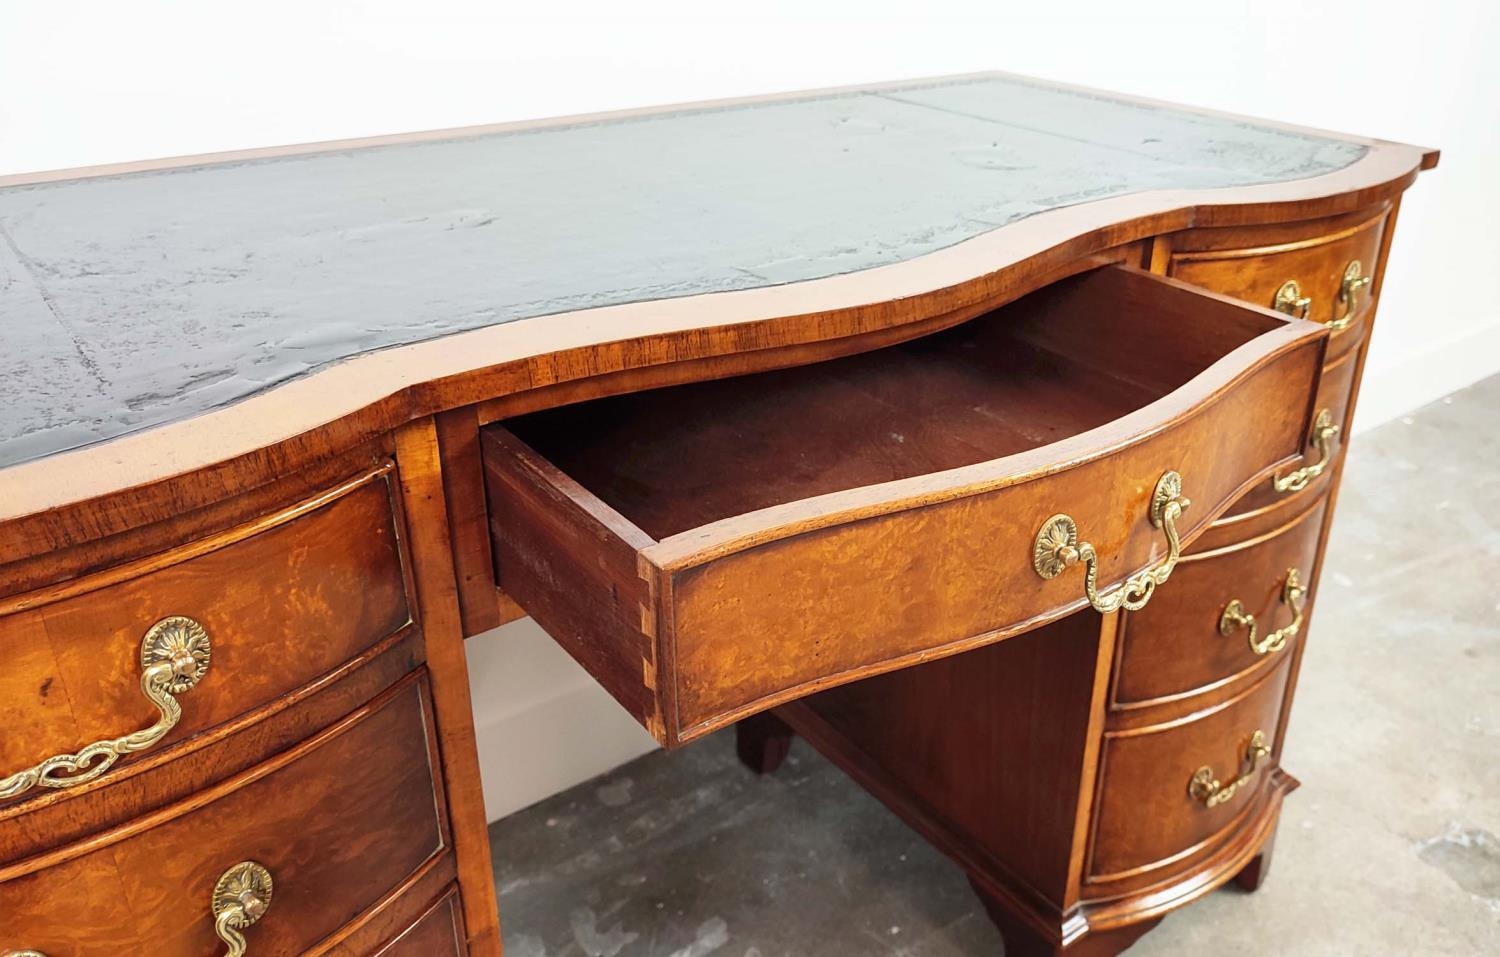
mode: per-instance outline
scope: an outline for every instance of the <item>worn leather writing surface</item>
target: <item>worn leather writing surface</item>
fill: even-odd
[[[355,354],[513,320],[599,306],[808,280],[913,258],[1048,209],[1151,189],[1231,187],[1305,178],[1347,167],[1367,151],[1362,145],[1006,78],[989,77],[607,119],[571,125],[0,189],[0,467],[198,414]]]

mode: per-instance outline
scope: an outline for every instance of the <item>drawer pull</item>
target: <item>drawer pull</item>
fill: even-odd
[[[1256,730],[1253,735],[1245,753],[1246,770],[1239,778],[1227,784],[1222,784],[1215,776],[1211,767],[1203,766],[1194,773],[1188,785],[1189,795],[1195,800],[1203,802],[1206,807],[1212,808],[1233,798],[1235,794],[1253,778],[1259,762],[1271,754],[1264,731]]]
[[[1319,411],[1309,437],[1309,445],[1319,449],[1319,460],[1285,475],[1273,476],[1273,486],[1277,492],[1292,492],[1301,491],[1326,470],[1331,462],[1333,441],[1341,431],[1339,426],[1334,423],[1331,411],[1325,408]]]
[[[213,891],[212,904],[216,933],[227,946],[226,957],[240,957],[246,953],[247,943],[241,931],[257,922],[269,909],[273,895],[273,881],[270,872],[263,866],[252,861],[245,861],[233,866],[220,877]]]
[[[1278,289],[1273,300],[1273,308],[1277,311],[1301,319],[1307,319],[1309,314],[1312,301],[1311,297],[1302,295],[1300,284],[1293,278],[1284,282]]]
[[[1121,609],[1135,611],[1145,606],[1158,586],[1167,581],[1180,557],[1180,540],[1175,524],[1190,503],[1182,494],[1181,476],[1174,471],[1167,471],[1160,477],[1153,494],[1150,515],[1152,525],[1163,530],[1168,544],[1168,554],[1161,563],[1126,580],[1118,589],[1107,595],[1100,595],[1097,589],[1098,562],[1095,548],[1089,542],[1079,542],[1077,525],[1073,518],[1065,514],[1054,515],[1045,521],[1034,540],[1033,568],[1042,579],[1051,579],[1082,561],[1086,563],[1085,592],[1093,608],[1106,615]]]
[[[9,951],[0,957],[48,957],[40,951],[32,950],[21,950],[19,951]]]
[[[1282,602],[1292,609],[1293,617],[1288,625],[1269,633],[1262,638],[1257,638],[1258,623],[1254,614],[1245,612],[1243,604],[1239,599],[1231,600],[1222,612],[1218,627],[1221,634],[1227,638],[1240,628],[1248,628],[1248,643],[1253,653],[1263,656],[1281,650],[1289,640],[1297,635],[1303,623],[1306,589],[1301,585],[1299,569],[1290,568],[1287,572],[1282,594]]]
[[[1362,276],[1362,263],[1358,260],[1353,260],[1346,266],[1337,300],[1341,313],[1327,323],[1329,330],[1340,331],[1352,324],[1358,312],[1360,293],[1372,284],[1373,276]]]
[[[0,779],[0,800],[17,796],[35,787],[60,789],[79,785],[98,778],[122,756],[149,748],[166,736],[181,718],[182,710],[176,696],[194,687],[208,671],[211,658],[211,644],[203,627],[192,618],[173,616],[159,621],[147,631],[142,641],[140,657],[142,667],[141,692],[159,711],[158,719],[150,727],[116,738],[92,743],[75,753],[52,756],[34,766]]]

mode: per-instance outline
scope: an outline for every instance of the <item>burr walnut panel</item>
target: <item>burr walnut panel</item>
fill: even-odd
[[[1080,607],[1083,569],[1043,582],[1032,568],[1035,536],[1049,515],[1069,511],[1096,548],[1106,585],[1164,559],[1164,535],[1149,519],[1153,488],[1165,471],[1180,471],[1191,506],[1180,532],[1189,536],[1300,449],[1323,352],[1322,328],[1240,305],[1125,267],[1109,267],[1062,283],[953,330],[871,353],[779,372],[620,397],[523,417],[487,430],[485,450],[499,583],[666,744],[690,739],[756,710],[826,686],[989,641]]]
[[[71,957],[136,953],[167,957],[201,957],[219,946],[210,905],[219,877],[242,860],[256,862],[272,874],[273,895],[263,918],[246,930],[251,954],[302,954],[352,922],[446,851],[447,827],[435,774],[437,757],[425,676],[419,671],[387,693],[309,739],[244,774],[169,807],[88,840],[0,870],[0,952],[28,948]]]
[[[1301,635],[1301,621],[1310,613],[1316,560],[1326,500],[1318,499],[1281,527],[1255,539],[1185,557],[1172,579],[1143,610],[1125,613],[1119,629],[1113,699],[1116,707],[1133,708],[1213,691],[1233,680],[1271,667],[1290,654]],[[1267,649],[1260,654],[1251,648],[1249,626],[1239,624],[1221,630],[1224,610],[1235,600],[1255,621],[1257,642]],[[1295,620],[1298,628],[1276,647],[1268,647],[1275,632],[1291,628]],[[1288,576],[1294,574],[1298,584],[1289,588]]]
[[[256,520],[169,551],[55,586],[0,601],[0,650],[8,664],[0,675],[0,779],[56,756],[152,726],[156,709],[143,691],[142,640],[157,621],[185,618],[200,625],[208,644],[197,644],[198,683],[172,695],[182,712],[174,727],[147,749],[120,757],[116,769],[159,754],[207,730],[269,706],[311,684],[334,676],[374,645],[410,625],[411,617],[404,568],[394,517],[387,465],[324,493]],[[50,790],[43,780],[28,788],[14,784],[12,800],[32,801]],[[100,757],[70,775],[88,774]]]
[[[461,957],[465,952],[463,940],[462,921],[457,890],[453,889],[445,895],[414,923],[377,952],[375,957]]]
[[[1374,282],[1386,221],[1385,209],[1360,221],[1343,223],[1326,234],[1250,247],[1173,250],[1167,269],[1168,274],[1198,286],[1266,307],[1277,307],[1279,292],[1286,310],[1309,319],[1329,324],[1334,334],[1329,351],[1334,356],[1355,345],[1362,335],[1364,322],[1374,303]],[[1353,263],[1359,263],[1357,274],[1350,272]],[[1295,297],[1287,284],[1296,283]]]
[[[1149,880],[1153,872],[1167,871],[1174,862],[1206,851],[1210,845],[1233,834],[1238,825],[1254,818],[1270,795],[1279,756],[1272,753],[1249,760],[1252,739],[1259,731],[1268,744],[1276,740],[1288,674],[1287,658],[1248,687],[1187,718],[1156,725],[1106,732],[1102,750],[1095,821],[1086,872],[1089,882],[1099,883]],[[1201,768],[1208,768],[1223,790],[1244,777],[1232,796],[1214,803],[1193,793],[1191,782]]]

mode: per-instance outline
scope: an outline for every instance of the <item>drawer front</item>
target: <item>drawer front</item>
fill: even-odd
[[[1274,667],[1281,657],[1290,655],[1312,603],[1311,586],[1326,501],[1300,514],[1268,537],[1186,557],[1170,581],[1144,609],[1122,615],[1113,698],[1117,707],[1140,707],[1213,690],[1234,679]]]
[[[27,596],[0,601],[0,653],[6,661],[0,687],[0,800],[23,801],[63,785],[83,784],[118,758],[122,767],[157,754],[194,735],[260,709],[328,675],[411,622],[406,581],[396,528],[387,466],[277,514],[172,552]],[[79,754],[95,741],[107,744]]]
[[[1244,248],[1174,251],[1169,258],[1168,274],[1187,282],[1267,308],[1329,324],[1336,337],[1329,350],[1336,354],[1362,336],[1363,322],[1373,302],[1374,276],[1387,216],[1382,214],[1321,236],[1286,243]]]
[[[1078,541],[1091,544],[1099,557],[1098,590],[1167,560],[1166,535],[1150,518],[1157,481],[1169,469],[1181,474],[1183,495],[1192,502],[1179,527],[1186,533],[1238,495],[1269,465],[1301,448],[1307,402],[1317,380],[1320,352],[1312,347],[1257,370],[1226,392],[1205,400],[1151,438],[1102,458],[1011,484],[954,497],[887,504],[878,513],[795,534],[668,572],[659,627],[670,636],[676,671],[677,720],[685,738],[706,732],[756,707],[820,689],[831,675],[852,674],[877,663],[896,667],[940,650],[961,650],[966,639],[994,637],[1087,606],[1083,562],[1044,581],[1034,568],[1039,534],[1059,512],[1073,520]],[[1279,402],[1300,392],[1300,401]]]
[[[577,408],[572,421],[522,422],[517,428],[570,467],[569,473],[503,425],[486,429],[484,449],[498,582],[660,740],[669,745],[697,737],[756,711],[862,676],[965,650],[1091,605],[1106,612],[1133,580],[1132,596],[1166,580],[1178,550],[1248,489],[1301,455],[1327,337],[1313,324],[1290,322],[1140,271],[1114,268],[1082,277],[1040,313],[1027,313],[1026,341],[971,340],[973,355],[1011,351],[1024,357],[1019,368],[961,374],[980,391],[950,391],[938,374],[958,360],[921,351],[888,366],[844,364],[821,380],[809,365],[792,402],[733,404],[709,392],[690,443],[653,440],[685,417],[662,405]],[[1017,426],[1033,432],[1016,452],[978,461],[945,453],[945,442],[976,448],[997,417],[955,439],[962,411],[1028,401],[1034,392],[1048,396]],[[893,481],[839,483],[825,479],[861,455],[896,457],[880,440],[921,450],[917,467]],[[1089,428],[1066,432],[1068,407],[1099,401],[1104,380],[1130,379],[1128,396]],[[724,495],[726,454],[748,475],[779,475],[785,492],[770,505],[748,505],[763,482]],[[843,403],[883,431],[849,440],[836,418],[795,417],[796,407],[831,409]],[[945,397],[931,417],[891,425],[893,395],[922,405],[915,382]],[[661,519],[681,497],[699,503],[715,496],[725,502],[675,526]],[[610,473],[608,462],[639,462],[650,447],[658,466]],[[1191,355],[1192,378],[1152,382]],[[605,423],[611,444],[600,450],[590,422]],[[632,521],[639,515],[666,532],[658,541]],[[1122,327],[1101,331],[1094,319],[1107,309]],[[881,396],[881,408],[858,404],[860,394]],[[1001,374],[1008,393],[983,391]],[[713,468],[697,467],[706,444]],[[589,454],[573,454],[567,442],[582,442]],[[649,435],[619,425],[645,422]],[[817,454],[837,461],[809,468]]]
[[[1267,804],[1276,754],[1252,754],[1252,745],[1263,740],[1267,747],[1277,739],[1278,724],[1289,667],[1289,657],[1250,687],[1195,717],[1167,724],[1105,733],[1095,823],[1087,874],[1092,882],[1126,879],[1161,869],[1229,836],[1237,827],[1250,825]]]
[[[377,952],[376,957],[462,957],[466,952],[460,906],[457,889],[452,889],[425,914],[398,936]]]
[[[419,672],[366,707],[250,773],[118,829],[19,866],[0,870],[0,950],[31,948],[58,957],[149,953],[161,957],[199,957],[221,950],[211,906],[219,879],[242,861],[262,865],[272,878],[272,893],[263,917],[246,931],[251,953],[300,954],[349,923],[442,853],[447,843],[435,773],[436,752],[425,680]]]
[[[1302,459],[1283,468],[1272,478],[1256,486],[1234,503],[1226,514],[1231,518],[1294,504],[1300,496],[1320,494],[1327,484],[1349,431],[1355,374],[1359,365],[1360,350],[1356,349],[1344,353],[1327,364],[1323,370],[1314,406],[1315,418],[1303,449]]]

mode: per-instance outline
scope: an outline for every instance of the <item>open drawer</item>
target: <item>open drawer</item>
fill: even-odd
[[[993,641],[1081,608],[1142,601],[1169,573],[1174,553],[1248,487],[1301,454],[1327,336],[1322,326],[1242,304],[1128,267],[1112,266],[1065,280],[952,329],[871,352],[793,368],[599,399],[531,414],[486,427],[483,444],[498,583],[664,744],[680,743],[781,702],[842,682]]]

